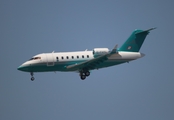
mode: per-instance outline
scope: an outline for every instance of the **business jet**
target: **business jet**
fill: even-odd
[[[32,82],[36,78],[32,77],[34,76],[34,72],[53,72],[57,71],[68,72],[78,72],[80,76],[81,80],[85,80],[90,74],[90,71],[97,69],[99,69],[117,65],[131,61],[142,57],[146,55],[144,54],[139,52],[140,49],[146,37],[149,33],[149,31],[150,31],[156,28],[150,28],[152,29],[144,30],[134,30],[130,36],[123,45],[119,48],[117,46],[119,45],[115,45],[115,46],[111,51],[107,48],[95,48],[91,51],[85,50],[86,51],[66,52],[60,52],[44,53],[34,56],[30,59],[21,65],[17,68],[18,70],[26,72],[30,72]]]

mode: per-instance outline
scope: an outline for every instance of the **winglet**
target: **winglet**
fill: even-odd
[[[117,51],[118,44],[116,45],[114,45],[116,46],[112,49],[111,54],[118,52]]]

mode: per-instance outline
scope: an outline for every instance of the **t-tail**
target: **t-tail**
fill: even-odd
[[[153,28],[149,29],[144,31],[145,30],[137,30],[133,31],[133,33],[131,35],[126,41],[118,50],[119,51],[135,52],[139,52],[139,51],[144,41],[150,30],[156,29],[157,28]]]

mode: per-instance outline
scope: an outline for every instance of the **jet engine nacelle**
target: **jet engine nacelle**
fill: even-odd
[[[109,53],[109,49],[107,48],[96,48],[93,50],[93,54],[96,58],[96,56],[99,56]]]

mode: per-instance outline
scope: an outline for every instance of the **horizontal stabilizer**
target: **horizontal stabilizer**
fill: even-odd
[[[152,28],[149,29],[144,31],[150,31],[156,29],[156,27]]]
[[[156,29],[156,27],[152,28],[151,28],[147,30],[142,31],[135,33],[137,34],[145,32],[148,32],[152,30]]]

